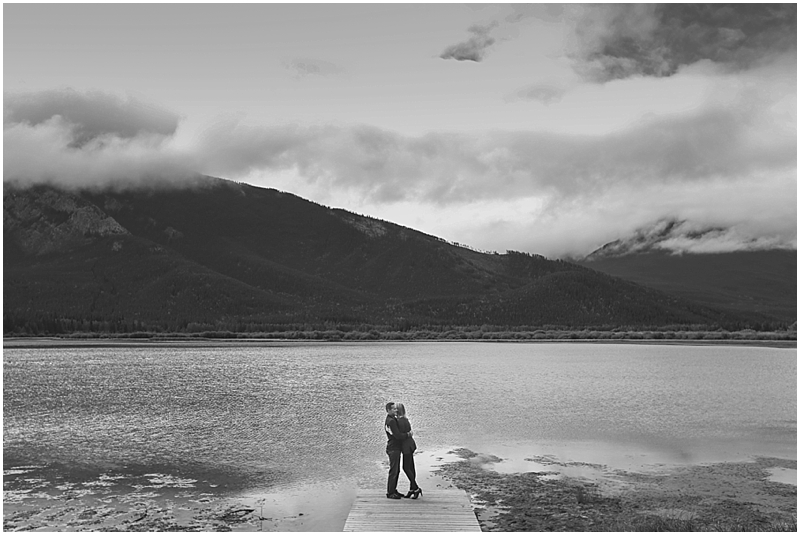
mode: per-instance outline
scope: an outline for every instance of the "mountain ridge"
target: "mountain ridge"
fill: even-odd
[[[56,332],[87,328],[115,332],[147,329],[182,332],[200,325],[217,329],[255,330],[277,325],[373,324],[401,328],[426,325],[592,326],[625,325],[724,325],[737,329],[770,321],[770,316],[714,309],[567,262],[513,251],[502,254],[481,253],[400,225],[320,205],[291,194],[205,176],[188,188],[64,190],[48,186],[25,189],[4,185],[4,332]]]
[[[665,219],[638,230],[630,237],[609,242],[583,258],[574,260],[578,264],[652,288],[687,298],[710,307],[738,311],[756,311],[791,323],[796,321],[797,251],[786,247],[769,247],[769,243],[745,243],[743,248],[719,250],[709,244],[730,231],[722,227],[700,227],[692,230],[685,220]],[[705,243],[707,251],[702,247],[673,250],[670,246],[682,245]]]

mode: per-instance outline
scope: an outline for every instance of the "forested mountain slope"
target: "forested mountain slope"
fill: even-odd
[[[4,184],[4,332],[67,332],[73,330],[128,332],[135,330],[185,331],[199,328],[256,331],[280,325],[324,325],[367,324],[401,329],[429,325],[479,325],[591,327],[608,326],[723,325],[738,329],[766,319],[760,313],[720,311],[570,263],[522,253],[490,254],[477,252],[402,226],[336,209],[331,209],[290,194],[209,177],[198,177],[192,187],[161,186],[146,189],[66,191],[43,185],[25,189]]]

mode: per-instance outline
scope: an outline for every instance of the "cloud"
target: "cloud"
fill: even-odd
[[[652,115],[603,135],[579,135],[541,131],[495,131],[478,134],[431,133],[421,136],[408,136],[369,126],[260,126],[233,122],[217,123],[195,144],[206,172],[286,189],[325,204],[353,209],[483,249],[517,249],[552,255],[585,254],[661,217],[673,217],[722,228],[734,228],[743,242],[762,239],[784,244],[796,243],[796,88],[793,59],[787,55],[785,64],[776,63],[743,73],[703,71],[711,79],[705,87],[711,98],[678,114]]]
[[[387,219],[482,249],[517,249],[551,255],[587,253],[663,216],[726,229],[734,228],[742,240],[776,239],[781,243],[796,243],[796,73],[789,56],[785,66],[774,64],[739,74],[712,73],[716,80],[707,86],[714,99],[679,114],[653,115],[604,135],[580,135],[542,131],[494,131],[470,134],[437,132],[412,137],[369,125],[298,124],[262,125],[233,120],[217,121],[193,137],[165,118],[176,117],[170,111],[145,122],[137,116],[131,125],[74,113],[68,98],[62,108],[20,107],[14,99],[6,103],[4,127],[4,179],[27,183],[46,182],[74,186],[155,184],[185,180],[196,172],[287,190],[315,201]],[[108,94],[86,93],[77,100],[89,107],[92,97],[113,117],[125,117],[128,101]],[[392,207],[406,206],[406,216]],[[25,102],[36,102],[35,93]],[[733,238],[720,236],[717,243]]]
[[[341,127],[328,125],[316,126],[287,125],[267,127],[229,120],[217,122],[201,134],[196,141],[195,149],[205,172],[222,176],[239,176],[257,171],[264,172],[294,170],[301,181],[323,184],[332,189],[347,189],[359,191],[362,197],[387,202],[391,202],[423,195],[428,187],[439,188],[420,179],[432,172],[439,176],[453,163],[452,158],[459,156],[451,150],[457,145],[456,136],[441,134],[412,138],[367,125]]]
[[[469,39],[460,43],[449,46],[440,54],[440,58],[445,59],[454,59],[458,61],[467,61],[480,62],[488,48],[495,43],[495,39],[488,34],[498,25],[496,21],[484,26],[478,25],[474,25],[467,30],[472,34]]]
[[[482,212],[477,204],[469,207],[472,217],[445,222],[438,227],[428,226],[429,232],[484,249],[511,249],[535,252],[549,256],[583,256],[612,241],[629,237],[636,229],[650,225],[657,219],[666,218],[691,221],[697,228],[717,228],[726,230],[690,241],[669,243],[672,251],[710,252],[712,248],[718,252],[773,247],[796,249],[797,243],[796,227],[797,211],[795,196],[796,180],[793,171],[760,175],[757,180],[749,178],[677,185],[661,185],[654,182],[642,184],[636,189],[619,183],[592,197],[584,196],[549,202],[541,209],[537,206],[538,197],[525,197],[513,202],[510,206],[529,204],[532,208],[525,210],[507,208],[503,211]],[[442,218],[451,217],[450,211],[439,210]]]
[[[546,22],[557,22],[561,21],[564,13],[564,6],[560,4],[546,4],[532,3],[524,4],[511,4],[506,7],[511,11],[502,18],[509,23],[516,23],[533,17]]]
[[[289,70],[293,77],[298,78],[313,76],[325,77],[337,75],[343,73],[344,69],[333,63],[321,60],[308,58],[296,58],[284,62],[284,67]]]
[[[467,40],[448,47],[438,56],[443,59],[454,59],[458,61],[469,61],[478,62],[482,61],[489,47],[496,43],[519,37],[519,26],[528,24],[534,18],[549,23],[561,22],[564,15],[564,6],[557,4],[492,4],[491,8],[496,13],[492,21],[486,24],[477,24],[470,27],[468,31],[471,35]],[[479,9],[489,7],[474,5]]]
[[[411,137],[368,126],[296,126],[264,127],[233,122],[219,123],[205,133],[195,147],[205,172],[285,189],[328,205],[341,206],[391,220],[482,249],[520,249],[552,255],[584,254],[660,217],[675,217],[728,228],[734,226],[743,240],[757,240],[765,236],[780,243],[796,242],[795,221],[796,134],[775,133],[770,137],[768,124],[760,124],[759,106],[744,98],[732,107],[707,109],[679,116],[653,117],[611,135],[584,136],[538,132],[493,132],[480,135],[436,133]],[[414,215],[400,216],[392,205],[419,206]],[[763,128],[766,134],[752,135]]]
[[[45,182],[74,187],[115,184],[121,186],[181,179],[191,176],[192,159],[172,148],[171,142],[178,127],[179,116],[162,108],[131,98],[122,98],[109,93],[95,92],[81,93],[69,89],[25,94],[4,94],[3,162],[4,180],[24,184]]]
[[[535,84],[524,87],[518,90],[512,95],[506,98],[507,101],[522,100],[532,100],[541,102],[546,105],[560,101],[569,90],[565,87],[558,85],[543,83],[541,84]]]
[[[62,89],[23,94],[19,93],[4,93],[4,125],[15,124],[40,125],[58,116],[71,133],[70,145],[81,146],[103,136],[112,136],[123,139],[129,139],[150,135],[163,137],[174,135],[179,123],[179,116],[163,108],[143,102],[133,97],[122,98],[112,94],[94,91],[85,93],[81,93],[71,89]]]
[[[658,243],[656,247],[677,254],[693,253],[698,254],[723,253],[741,251],[751,251],[773,249],[796,249],[796,242],[792,243],[782,240],[780,236],[754,236],[744,235],[737,227],[732,228],[716,229],[707,232],[676,234]]]
[[[637,76],[672,76],[682,67],[707,59],[735,71],[749,68],[773,57],[796,49],[796,4],[592,4],[570,6],[564,18],[574,26],[574,40],[569,54],[575,60],[575,70],[589,81],[600,82]]]
[[[740,251],[750,251],[781,248],[786,249],[796,248],[796,241],[782,239],[780,235],[762,236],[755,236],[743,225],[727,227],[718,227],[710,226],[693,221],[664,218],[637,229],[631,234],[608,244],[590,255],[589,259],[660,250],[673,254],[698,253],[722,253]]]

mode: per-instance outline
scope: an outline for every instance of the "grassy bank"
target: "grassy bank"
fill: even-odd
[[[796,331],[756,331],[752,330],[730,331],[725,330],[657,329],[644,330],[620,328],[608,329],[582,329],[578,330],[560,329],[502,329],[487,327],[470,327],[406,330],[390,330],[371,327],[362,329],[322,329],[308,328],[253,332],[206,330],[195,332],[166,332],[140,331],[129,333],[76,332],[54,335],[57,339],[110,339],[129,340],[144,339],[195,340],[199,339],[252,340],[380,341],[450,340],[475,341],[616,341],[622,340],[692,342],[697,341],[796,342]],[[23,335],[6,333],[5,338],[35,338],[43,335]]]

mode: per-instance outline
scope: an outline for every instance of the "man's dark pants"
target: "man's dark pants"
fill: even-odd
[[[390,465],[387,486],[387,496],[397,492],[397,486],[399,477],[401,461],[401,449],[393,449],[387,448],[386,452],[389,457],[389,461]]]

